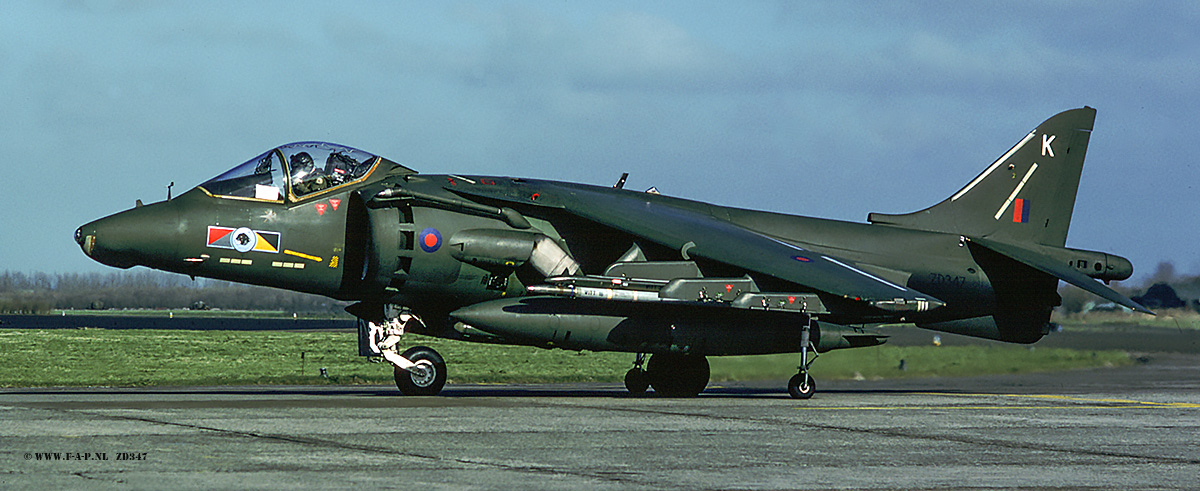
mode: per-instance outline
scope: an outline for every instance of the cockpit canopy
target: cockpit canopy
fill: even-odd
[[[269,151],[203,183],[199,187],[215,196],[232,198],[270,201],[297,200],[365,179],[378,164],[381,158],[360,150],[340,145],[322,142],[299,142],[281,146]]]

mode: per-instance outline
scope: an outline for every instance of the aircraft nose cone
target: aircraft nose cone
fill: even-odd
[[[100,263],[119,268],[127,268],[138,265],[155,266],[175,260],[177,242],[171,233],[177,222],[174,211],[163,203],[142,206],[85,224],[75,231],[75,239],[85,254]]]

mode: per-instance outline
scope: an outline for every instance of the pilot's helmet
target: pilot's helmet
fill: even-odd
[[[306,152],[301,152],[290,157],[290,164],[293,175],[304,175],[310,173],[314,168],[314,162],[311,156]]]
[[[326,162],[325,173],[333,177],[345,178],[353,167],[358,164],[352,158],[341,153],[334,152],[330,154]]]
[[[269,174],[271,171],[272,162],[272,158],[269,153],[266,157],[259,161],[254,172],[255,175]]]

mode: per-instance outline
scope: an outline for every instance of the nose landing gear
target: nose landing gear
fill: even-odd
[[[412,396],[430,396],[439,394],[447,380],[447,368],[444,359],[432,348],[421,346],[409,348],[402,354],[398,352],[398,343],[407,329],[410,322],[422,322],[412,314],[402,313],[396,318],[387,321],[381,325],[369,323],[371,350],[377,353],[394,366],[394,381],[402,394]]]

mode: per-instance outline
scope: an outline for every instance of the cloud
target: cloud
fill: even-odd
[[[1161,174],[1176,182],[1194,182],[1192,125],[1198,111],[1192,93],[1200,81],[1200,8],[1193,3],[1116,2],[1093,8],[1069,2],[933,3],[736,3],[718,4],[602,3],[321,3],[177,4],[134,2],[6,3],[0,16],[0,136],[10,152],[38,162],[39,179],[54,180],[55,204],[42,192],[17,189],[6,225],[17,215],[39,224],[38,236],[68,236],[78,223],[129,205],[133,198],[161,198],[165,183],[196,184],[276,144],[322,138],[377,152],[423,171],[497,173],[604,183],[629,170],[631,187],[656,185],[667,192],[727,204],[857,220],[867,211],[907,212],[950,194],[1046,116],[1087,103],[1101,109],[1081,193],[1072,235],[1079,247],[1113,249],[1162,260],[1181,238],[1155,223],[1140,224],[1140,233],[1111,234],[1112,225],[1140,223],[1125,197],[1189,206],[1195,200],[1187,186],[1162,186]],[[35,255],[6,236],[0,254],[15,264],[35,264],[42,256],[76,260],[67,268],[88,264],[68,240],[58,252]]]

